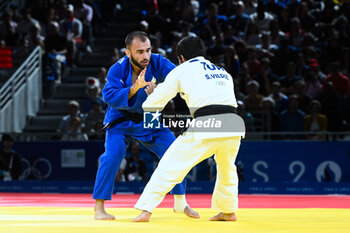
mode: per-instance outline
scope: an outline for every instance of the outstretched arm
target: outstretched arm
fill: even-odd
[[[174,70],[170,72],[163,83],[158,84],[158,85],[154,90],[152,94],[148,96],[148,97],[142,106],[145,111],[147,111],[162,110],[165,106],[171,99],[175,97],[179,90],[179,74],[175,68]]]

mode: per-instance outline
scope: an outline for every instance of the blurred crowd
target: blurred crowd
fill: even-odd
[[[40,46],[43,55],[44,65],[44,76],[57,82],[61,82],[65,72],[64,67],[75,67],[79,60],[82,52],[93,53],[93,37],[103,32],[108,22],[111,22],[114,9],[112,1],[101,0],[97,1],[89,0],[71,0],[73,1],[59,0],[55,1],[49,0],[28,0],[23,2],[24,8],[12,3],[2,14],[0,25],[0,47],[5,48],[11,48],[14,61],[23,61],[26,57],[35,47]]]
[[[346,131],[350,129],[350,83],[348,75],[350,74],[349,59],[350,37],[350,2],[343,1],[291,0],[245,0],[241,1],[227,0],[148,0],[138,2],[142,6],[141,13],[129,16],[140,18],[138,29],[149,33],[152,45],[152,52],[161,54],[177,64],[175,49],[178,41],[185,36],[198,36],[204,40],[208,49],[206,56],[216,64],[225,68],[233,77],[239,113],[245,120],[249,132],[315,132],[308,135],[286,135],[272,138],[303,138],[319,140],[326,139],[321,131]],[[64,67],[76,67],[81,52],[94,53],[94,36],[104,31],[108,22],[112,23],[116,5],[120,1],[86,0],[59,1],[32,0],[27,2],[27,6],[21,13],[15,8],[4,13],[0,25],[0,46],[13,46],[17,48],[16,53],[25,53],[34,46],[41,45],[45,63],[45,77],[50,77],[59,84],[64,76]],[[69,114],[62,119],[58,131],[62,140],[69,140],[74,137],[67,136],[67,132],[80,131],[84,134],[78,140],[100,137],[96,132],[101,128],[105,106],[101,97],[101,93],[108,68],[124,54],[125,48],[116,48],[110,51],[110,61],[93,77],[86,77],[86,89],[87,97],[85,102],[70,101],[68,109]],[[178,96],[169,107],[179,111],[186,109],[184,103]]]
[[[306,136],[298,135],[286,135],[281,138],[297,138],[324,139],[324,135],[316,133],[322,131],[344,131],[349,130],[350,117],[350,82],[349,78],[350,16],[350,2],[309,0],[305,1],[289,0],[270,0],[258,1],[252,0],[236,1],[228,0],[214,1],[186,0],[172,1],[161,0],[149,2],[143,13],[144,17],[140,24],[140,29],[145,31],[152,35],[153,53],[159,53],[176,63],[175,47],[177,42],[183,37],[188,35],[201,37],[206,43],[208,49],[207,54],[208,58],[218,65],[224,67],[233,77],[240,114],[245,118],[248,131],[273,131],[296,132],[300,131],[315,132]]]
[[[113,15],[117,1],[99,0],[73,0],[69,1],[63,0],[28,0],[23,2],[21,6],[11,3],[7,9],[2,13],[0,24],[0,56],[3,47],[4,51],[10,51],[8,55],[12,57],[13,64],[6,64],[2,68],[10,68],[14,65],[20,65],[26,58],[37,46],[41,46],[43,65],[43,93],[45,97],[51,97],[52,92],[52,88],[64,82],[70,69],[75,68],[79,63],[83,53],[94,53],[93,45],[94,37],[103,34],[106,28],[107,24],[113,20]],[[105,105],[102,100],[101,95],[101,91],[104,85],[107,71],[105,67],[101,67],[95,77],[87,77],[85,80],[85,99],[80,103],[74,100],[68,102],[67,115],[62,118],[57,130],[57,135],[53,136],[53,139],[59,139],[67,141],[75,140],[104,139],[97,132],[103,125],[103,121]],[[10,77],[9,73],[2,72],[0,82],[5,76]],[[0,65],[4,64],[0,58]]]

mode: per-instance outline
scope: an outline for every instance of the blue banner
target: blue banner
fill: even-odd
[[[236,162],[240,179],[242,183],[281,182],[292,182],[296,183],[307,182],[324,182],[333,183],[350,182],[350,142],[318,142],[270,141],[257,142],[243,141]],[[16,142],[14,148],[23,157],[22,170],[22,179],[29,180],[65,180],[70,181],[77,180],[94,181],[98,165],[98,159],[104,150],[103,142]],[[198,165],[190,172],[189,177],[193,181],[206,181],[215,179],[215,162],[204,161]],[[141,147],[140,156],[147,164],[148,178],[151,175],[156,165],[154,158],[145,148]]]
[[[290,141],[276,142],[267,141],[263,142],[248,142],[242,143],[236,164],[239,169],[244,182],[272,182],[276,181],[293,182],[350,182],[350,142],[302,142]]]

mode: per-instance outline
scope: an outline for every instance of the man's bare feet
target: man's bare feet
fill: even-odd
[[[195,218],[196,219],[200,218],[200,216],[198,212],[194,211],[191,207],[187,205],[184,210],[184,214],[191,218]]]
[[[152,214],[153,213],[143,210],[140,215],[136,217],[136,218],[131,221],[136,222],[149,222],[150,220],[150,218]]]
[[[115,218],[114,216],[109,214],[105,211],[104,204],[104,200],[100,199],[97,199],[96,202],[94,210],[95,214],[95,219],[98,220],[115,220]]]
[[[234,214],[236,213],[226,213],[220,212],[220,213],[210,218],[210,221],[236,221],[237,219],[236,215]]]

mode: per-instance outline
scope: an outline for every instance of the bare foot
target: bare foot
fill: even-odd
[[[226,213],[220,212],[220,213],[210,218],[210,221],[236,221],[237,219],[236,215],[233,213]]]
[[[136,217],[136,218],[131,221],[136,222],[149,222],[150,220],[150,218],[152,214],[153,213],[143,210],[140,215]]]
[[[194,211],[190,206],[186,206],[184,210],[184,214],[191,218],[195,218],[196,219],[200,218],[200,214],[199,216],[198,212]]]
[[[98,220],[115,220],[115,217],[112,215],[111,215],[104,211],[99,211],[95,210],[95,219]]]
[[[94,208],[95,214],[95,219],[98,220],[115,220],[115,218],[114,216],[109,214],[105,211],[104,204],[104,200],[98,199],[97,201],[96,199],[95,210]]]

